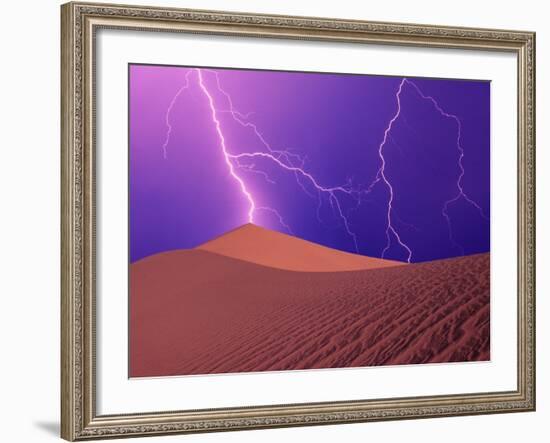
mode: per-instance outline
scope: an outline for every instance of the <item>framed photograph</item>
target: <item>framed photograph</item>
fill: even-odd
[[[535,410],[535,34],[526,32],[81,3],[62,5],[62,438],[74,440],[526,411]]]

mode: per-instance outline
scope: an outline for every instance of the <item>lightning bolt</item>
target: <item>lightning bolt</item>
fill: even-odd
[[[218,72],[213,70],[205,69],[202,71],[211,73],[215,78],[218,91],[225,97],[229,105],[229,109],[220,111],[220,112],[229,113],[235,122],[243,127],[251,129],[256,137],[260,140],[261,144],[271,153],[279,157],[284,157],[289,162],[291,162],[290,158],[294,158],[301,162],[302,168],[305,160],[300,156],[287,150],[274,150],[266,140],[256,125],[248,120],[249,116],[253,113],[243,114],[235,109],[231,96],[221,86]]]
[[[341,204],[336,193],[343,193],[349,195],[353,195],[355,191],[341,186],[329,187],[325,187],[318,183],[314,176],[303,169],[302,168],[286,164],[279,158],[270,153],[262,152],[254,152],[250,153],[246,152],[241,154],[229,155],[230,158],[238,159],[249,158],[262,158],[267,159],[273,162],[282,169],[295,173],[307,180],[319,193],[327,194],[330,202],[336,209],[339,216],[342,220],[344,226],[347,233],[353,240],[356,251],[359,252],[358,241],[356,234],[351,229],[349,222],[342,209]]]
[[[219,139],[225,162],[228,168],[230,174],[238,184],[242,193],[248,202],[249,206],[248,213],[248,221],[252,224],[254,221],[254,214],[256,206],[253,198],[251,194],[248,190],[243,180],[235,171],[235,169],[230,159],[231,157],[226,146],[226,142],[217,113],[212,96],[204,83],[201,69],[196,69],[198,76],[198,81],[200,88],[207,98],[209,105],[212,119]]]
[[[282,226],[287,230],[289,234],[294,235],[294,233],[291,228],[284,220],[278,211],[270,207],[263,206],[261,207],[257,207],[256,210],[259,211],[261,210],[269,212],[275,215],[281,225]]]
[[[457,131],[456,146],[459,153],[458,163],[459,173],[456,184],[457,192],[452,198],[444,202],[442,210],[442,214],[447,223],[450,242],[464,255],[464,248],[456,242],[453,235],[451,218],[448,213],[449,206],[457,202],[462,199],[475,208],[479,213],[482,218],[487,219],[481,207],[465,193],[463,186],[463,180],[465,173],[463,161],[465,155],[463,147],[461,143],[462,133],[462,124],[458,116],[446,112],[432,96],[425,95],[416,84],[407,78],[403,78],[399,84],[396,95],[397,110],[386,127],[382,141],[379,146],[378,153],[381,161],[381,165],[373,181],[368,187],[365,192],[370,193],[377,183],[382,182],[387,187],[389,194],[386,215],[387,220],[386,225],[386,235],[387,241],[382,253],[383,258],[391,246],[393,237],[399,246],[407,252],[407,262],[410,263],[413,255],[411,248],[402,240],[393,222],[392,217],[395,217],[393,205],[394,197],[394,190],[392,185],[385,174],[386,164],[386,160],[384,156],[383,149],[389,139],[395,143],[390,133],[395,123],[401,116],[401,95],[405,85],[411,86],[418,95],[423,99],[429,101],[440,115],[446,118],[452,119],[457,124]]]
[[[442,210],[442,215],[446,220],[448,228],[449,239],[454,246],[461,251],[461,254],[464,255],[464,248],[456,242],[453,235],[451,219],[448,213],[449,206],[457,202],[462,199],[475,208],[483,219],[488,220],[481,207],[465,193],[463,186],[463,182],[465,171],[463,162],[465,154],[461,141],[462,137],[462,124],[460,119],[456,115],[445,112],[434,97],[424,94],[416,84],[410,80],[404,79],[417,93],[422,99],[427,100],[431,103],[438,113],[444,117],[452,120],[456,123],[457,129],[456,146],[459,154],[458,163],[459,173],[456,184],[457,192],[454,197],[444,202]]]
[[[292,230],[277,210],[266,206],[258,207],[252,194],[247,187],[245,180],[236,171],[242,170],[261,174],[270,184],[274,182],[265,172],[256,170],[253,164],[244,164],[240,161],[264,159],[283,170],[294,174],[297,183],[307,195],[311,196],[301,179],[314,188],[318,195],[326,195],[331,205],[342,222],[345,230],[353,242],[356,251],[359,252],[357,235],[352,231],[349,221],[342,207],[339,195],[343,194],[353,197],[357,197],[357,191],[348,186],[337,186],[329,187],[321,185],[315,177],[304,168],[305,159],[298,155],[287,150],[281,150],[273,149],[255,124],[247,120],[250,115],[241,113],[235,109],[230,95],[221,87],[217,71],[195,68],[192,70],[197,73],[198,84],[209,105],[210,115],[218,137],[221,150],[230,175],[238,185],[243,196],[248,201],[248,221],[253,224],[256,211],[261,210],[268,211],[274,214],[283,228],[292,233]],[[219,116],[222,113],[228,113],[235,122],[243,127],[250,129],[266,151],[243,152],[238,154],[232,154],[228,149]],[[225,97],[228,104],[228,109],[219,109],[216,105],[213,96],[207,86],[204,77],[204,72],[212,74],[216,81],[217,90]],[[166,122],[168,130],[163,148],[165,152],[169,141],[172,128],[169,121],[169,115],[175,103],[182,92],[189,88],[189,74],[193,71],[188,71],[186,75],[186,83],[174,96],[167,111]]]
[[[395,190],[386,173],[387,161],[384,154],[384,149],[389,141],[398,146],[391,134],[395,124],[403,116],[401,98],[405,86],[410,86],[421,98],[430,102],[439,114],[454,121],[457,126],[456,146],[459,153],[458,163],[459,173],[456,184],[457,192],[453,197],[443,203],[442,214],[447,223],[450,242],[464,254],[464,249],[454,240],[451,218],[448,213],[449,207],[462,199],[478,210],[481,216],[487,219],[480,206],[466,194],[463,185],[465,170],[463,162],[464,150],[461,144],[462,132],[462,124],[458,116],[446,112],[433,97],[424,94],[416,84],[407,78],[401,80],[395,94],[396,110],[383,132],[382,140],[378,147],[380,165],[374,179],[366,189],[360,190],[354,188],[349,179],[346,185],[332,186],[322,185],[314,175],[305,169],[305,158],[289,150],[281,150],[273,148],[256,125],[248,119],[252,113],[244,114],[235,109],[231,95],[222,88],[218,72],[210,69],[193,68],[185,73],[185,82],[172,99],[167,110],[165,118],[167,129],[165,141],[162,147],[165,159],[172,130],[170,115],[177,101],[183,92],[190,88],[190,74],[195,71],[198,86],[207,100],[211,118],[229,174],[235,182],[248,205],[247,217],[249,222],[253,224],[256,211],[265,211],[273,214],[281,226],[292,234],[292,229],[276,209],[266,206],[258,206],[244,179],[238,171],[260,174],[268,183],[275,184],[266,171],[257,170],[254,160],[262,160],[270,162],[279,169],[293,174],[297,184],[307,196],[316,197],[308,189],[314,190],[318,200],[317,217],[322,224],[320,212],[323,202],[322,195],[326,197],[335,215],[341,219],[343,227],[355,246],[355,250],[359,253],[358,240],[342,207],[340,196],[347,195],[360,204],[362,196],[370,193],[378,183],[382,183],[388,191],[388,199],[385,213],[386,219],[386,243],[380,255],[384,258],[394,242],[406,253],[406,261],[410,263],[414,252],[401,236],[393,220],[405,225],[398,217],[394,207],[395,197]],[[219,114],[228,114],[235,123],[251,131],[264,149],[234,154],[228,149]],[[204,73],[211,75],[215,80],[216,89],[225,99],[228,108],[218,108],[205,80]]]
[[[378,153],[381,163],[380,167],[373,182],[366,190],[370,192],[378,182],[384,183],[389,193],[386,214],[386,237],[387,241],[381,255],[384,258],[392,243],[392,236],[395,238],[399,246],[406,251],[407,257],[407,262],[410,264],[413,252],[410,248],[401,238],[397,230],[392,222],[392,218],[394,195],[394,190],[392,185],[386,175],[386,158],[385,160],[383,149],[387,142],[394,124],[398,119],[401,113],[401,95],[406,79],[402,79],[398,87],[396,94],[397,110],[389,122],[384,132],[382,141],[379,146]]]
[[[189,76],[192,71],[188,71],[185,76],[185,83],[177,92],[171,101],[167,110],[165,117],[165,123],[167,127],[167,131],[165,141],[162,146],[163,156],[165,160],[167,157],[167,147],[169,143],[172,130],[172,125],[170,121],[170,115],[175,104],[181,94],[189,88]]]
[[[341,192],[351,195],[357,192],[343,186],[331,187],[325,187],[319,184],[315,178],[304,170],[305,159],[297,154],[291,152],[287,150],[276,150],[267,142],[263,135],[255,124],[246,120],[250,114],[245,115],[236,110],[230,95],[221,87],[218,72],[213,70],[204,70],[214,75],[216,82],[217,89],[225,96],[229,105],[229,109],[222,111],[230,114],[235,122],[244,127],[251,129],[256,137],[266,149],[268,153],[258,152],[241,154],[232,156],[240,167],[239,159],[261,157],[270,159],[280,167],[293,173],[297,183],[307,195],[312,196],[301,181],[300,176],[308,182],[316,189],[319,200],[318,199],[317,217],[320,222],[319,210],[322,204],[321,194],[326,194],[332,207],[340,218],[347,233],[353,241],[355,249],[359,253],[358,239],[356,235],[351,229],[348,219],[344,213],[336,193]],[[282,224],[288,231],[288,225],[283,221],[281,216],[277,215]],[[300,167],[294,166],[292,158],[300,163]],[[265,173],[263,173],[268,182],[274,183]]]

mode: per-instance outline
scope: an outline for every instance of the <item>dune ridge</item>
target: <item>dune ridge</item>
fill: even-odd
[[[303,272],[330,272],[360,270],[406,265],[402,262],[375,258],[345,252],[333,249],[295,237],[260,227],[253,224],[246,224],[199,246],[195,249],[216,253],[224,256],[238,259],[274,268]]]

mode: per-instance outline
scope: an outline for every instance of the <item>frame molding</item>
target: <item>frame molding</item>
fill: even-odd
[[[535,33],[528,32],[297,17],[72,2],[61,6],[61,268],[61,437],[71,441],[102,438],[281,427],[527,411],[535,411]],[[472,394],[302,404],[102,416],[96,415],[95,400],[95,156],[94,37],[96,29],[107,28],[164,32],[186,32],[224,35],[455,48],[514,52],[518,59],[518,382],[516,391]]]

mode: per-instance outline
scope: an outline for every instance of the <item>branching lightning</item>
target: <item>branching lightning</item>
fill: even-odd
[[[225,162],[227,165],[230,174],[238,184],[242,193],[245,197],[249,204],[248,215],[248,221],[253,224],[254,221],[254,214],[256,206],[253,198],[251,194],[248,190],[242,178],[236,173],[229,153],[227,150],[225,138],[221,126],[214,103],[213,97],[212,96],[204,83],[202,72],[200,69],[197,69],[198,82],[202,91],[207,97],[211,113],[211,116],[215,126],[217,135],[218,135]]]
[[[371,192],[376,185],[381,182],[385,185],[388,190],[389,194],[386,213],[387,220],[386,225],[386,235],[387,241],[382,253],[383,258],[391,246],[393,237],[399,246],[406,251],[407,257],[407,262],[411,262],[413,253],[410,247],[404,242],[394,224],[392,218],[395,217],[393,205],[394,199],[394,189],[386,174],[386,159],[384,155],[383,149],[389,139],[400,149],[390,133],[395,123],[401,116],[401,95],[405,85],[411,86],[414,90],[422,99],[430,101],[437,112],[442,116],[453,120],[457,126],[457,131],[456,146],[459,153],[458,163],[459,173],[456,184],[457,192],[452,198],[444,202],[442,210],[442,214],[447,223],[450,242],[464,254],[464,249],[455,240],[453,235],[451,219],[448,213],[449,206],[462,199],[478,210],[479,214],[485,219],[487,219],[480,206],[465,193],[463,186],[463,180],[465,173],[465,169],[463,163],[465,153],[461,144],[462,130],[462,124],[459,118],[455,115],[446,112],[433,97],[425,95],[416,84],[407,78],[403,78],[399,84],[395,97],[396,97],[397,108],[395,113],[389,122],[384,132],[383,138],[378,150],[381,163],[380,167],[373,181],[366,190],[367,193]]]
[[[412,251],[408,245],[402,240],[398,232],[392,222],[392,215],[394,196],[394,189],[386,175],[386,160],[384,156],[383,149],[387,141],[390,136],[390,132],[393,126],[398,119],[401,113],[401,94],[406,81],[404,78],[400,83],[396,94],[397,108],[396,112],[389,122],[384,132],[383,139],[378,148],[378,152],[381,164],[375,179],[368,189],[370,191],[377,182],[383,182],[387,188],[389,193],[386,214],[387,221],[386,226],[386,236],[387,240],[386,245],[382,252],[381,256],[384,258],[386,253],[391,246],[392,235],[395,238],[399,246],[405,250],[407,254],[407,262],[410,263],[412,256]]]
[[[413,255],[412,249],[402,237],[394,222],[414,228],[413,226],[401,221],[395,212],[395,190],[387,174],[387,160],[384,153],[386,145],[390,142],[399,147],[391,134],[393,128],[402,115],[401,97],[405,87],[410,86],[421,99],[429,101],[440,115],[454,121],[457,127],[456,147],[458,151],[458,165],[459,173],[456,184],[457,193],[443,204],[442,215],[447,222],[450,242],[464,254],[464,249],[454,240],[451,218],[448,213],[449,207],[462,199],[476,209],[483,218],[487,219],[481,207],[466,194],[463,185],[465,170],[463,162],[465,153],[461,144],[462,124],[458,116],[446,112],[433,97],[424,94],[414,82],[406,78],[401,79],[395,94],[396,110],[385,128],[381,142],[378,147],[378,154],[380,165],[373,181],[364,189],[354,188],[350,179],[345,185],[329,186],[322,185],[316,177],[305,169],[306,158],[288,150],[274,149],[257,126],[249,120],[252,113],[244,114],[235,109],[231,95],[222,88],[218,74],[215,70],[195,68],[185,73],[185,83],[177,92],[171,101],[165,116],[167,130],[165,141],[161,148],[165,159],[172,131],[170,115],[175,104],[182,94],[191,87],[190,75],[195,72],[197,85],[207,101],[210,115],[229,174],[235,182],[248,206],[247,221],[253,224],[257,211],[264,211],[272,214],[280,225],[288,232],[293,234],[292,229],[276,209],[266,206],[258,206],[242,173],[260,174],[268,184],[276,184],[275,180],[265,171],[257,167],[257,161],[267,161],[280,170],[294,175],[296,183],[306,195],[318,199],[317,218],[321,222],[320,212],[324,195],[335,215],[341,219],[343,228],[353,243],[356,251],[359,252],[358,239],[343,208],[341,197],[345,196],[349,197],[359,204],[363,196],[370,193],[379,184],[383,184],[389,194],[385,211],[386,225],[386,243],[381,253],[383,259],[394,243],[405,252],[407,262],[411,262]],[[227,113],[235,123],[250,131],[259,142],[263,149],[235,153],[228,148],[220,117]],[[225,107],[219,107],[208,85],[214,83],[218,96],[223,96],[226,103]],[[209,74],[211,81],[206,81],[205,74]]]
[[[337,193],[341,192],[350,195],[358,195],[358,191],[354,190],[350,187],[339,186],[331,187],[325,187],[319,184],[312,174],[308,173],[304,168],[305,159],[298,155],[287,150],[276,150],[267,142],[263,135],[255,124],[246,120],[250,114],[243,114],[237,111],[234,106],[230,95],[221,87],[218,72],[211,70],[204,70],[213,74],[216,80],[216,85],[219,92],[226,97],[229,107],[226,111],[232,116],[233,120],[243,127],[250,128],[256,137],[266,149],[268,152],[255,152],[230,155],[236,162],[238,166],[242,167],[240,160],[246,158],[262,158],[267,159],[273,162],[279,167],[294,174],[297,183],[307,195],[311,196],[307,189],[299,178],[301,177],[311,184],[316,191],[319,198],[319,207],[322,203],[320,194],[326,194],[332,207],[336,209],[337,214],[342,221],[347,234],[352,238],[356,252],[359,252],[358,240],[356,235],[351,229],[349,221],[342,209]],[[290,229],[278,212],[277,214],[280,224],[288,230]],[[268,182],[273,182],[265,173],[265,177]],[[294,165],[293,160],[299,162],[299,166]],[[259,172],[255,170],[252,172]]]
[[[453,235],[451,219],[448,213],[449,206],[457,202],[462,199],[475,208],[483,219],[488,219],[479,205],[465,193],[463,186],[463,179],[465,174],[465,170],[463,162],[465,154],[461,144],[462,132],[462,124],[458,116],[445,112],[433,97],[425,95],[415,83],[409,80],[405,81],[412,86],[417,93],[422,99],[430,101],[439,114],[446,118],[452,119],[456,123],[457,129],[456,146],[459,153],[458,163],[459,173],[456,184],[457,192],[454,197],[444,202],[442,214],[448,224],[449,239],[454,246],[461,251],[461,254],[464,255],[464,248],[456,242]]]
[[[242,176],[236,170],[261,174],[267,182],[273,184],[274,180],[264,171],[256,169],[255,164],[243,163],[244,160],[267,160],[282,170],[294,174],[296,182],[307,195],[312,196],[301,180],[305,181],[316,191],[318,196],[325,195],[338,216],[342,221],[345,230],[353,242],[356,251],[359,252],[357,235],[352,231],[350,223],[343,209],[339,196],[343,194],[354,197],[358,197],[358,191],[353,189],[349,186],[335,186],[329,187],[321,185],[315,177],[304,169],[305,159],[298,155],[287,150],[281,150],[273,149],[255,124],[247,120],[251,114],[243,114],[236,110],[230,95],[221,88],[218,73],[212,70],[196,68],[187,72],[185,85],[178,92],[171,102],[166,115],[167,134],[163,149],[164,153],[169,142],[172,128],[169,119],[170,112],[181,93],[190,87],[189,76],[192,71],[196,72],[199,87],[207,99],[211,116],[228,171],[238,185],[241,192],[248,203],[248,222],[253,223],[255,214],[259,209],[273,213],[281,226],[292,234],[292,229],[276,209],[264,206],[258,207]],[[250,129],[266,151],[256,151],[233,154],[228,150],[219,115],[227,112],[235,122],[243,127]],[[228,104],[228,109],[218,108],[205,80],[204,73],[212,74],[215,79],[217,90],[225,97]]]
[[[272,208],[270,207],[262,206],[256,208],[256,211],[266,211],[272,213],[277,219],[280,224],[287,230],[289,234],[294,235],[294,233],[290,226],[286,223],[282,217],[279,212]]]
[[[189,76],[192,71],[188,71],[185,76],[185,83],[177,92],[171,101],[167,110],[165,117],[165,123],[167,127],[167,131],[165,141],[162,146],[163,156],[165,160],[167,157],[167,147],[169,143],[172,130],[172,125],[170,121],[170,115],[175,104],[179,97],[183,92],[189,88]]]
[[[329,187],[325,187],[319,184],[312,174],[299,167],[289,165],[285,163],[279,158],[270,153],[262,152],[253,152],[251,153],[244,153],[233,155],[230,154],[229,157],[237,160],[245,158],[264,158],[273,162],[281,168],[288,171],[293,172],[306,179],[318,192],[327,194],[331,205],[336,208],[338,216],[342,219],[343,224],[347,233],[352,238],[356,250],[359,251],[357,236],[351,229],[350,225],[347,218],[343,212],[337,193],[342,193],[352,195],[357,191],[341,186]]]

